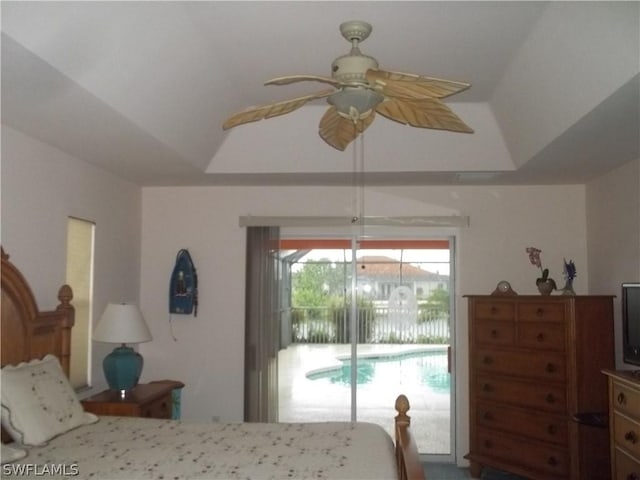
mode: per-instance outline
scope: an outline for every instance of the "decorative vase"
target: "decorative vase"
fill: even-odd
[[[554,288],[554,286],[551,280],[547,280],[545,281],[540,281],[536,283],[536,284],[541,295],[550,295]]]
[[[573,285],[573,280],[571,280],[567,279],[565,285],[562,289],[562,294],[565,295],[571,295],[575,296],[576,294],[573,288],[572,283]]]

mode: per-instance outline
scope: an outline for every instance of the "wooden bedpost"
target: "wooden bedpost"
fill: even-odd
[[[410,428],[410,416],[407,415],[410,405],[407,397],[403,393],[397,397],[395,404],[395,408],[398,414],[395,418],[396,452],[396,459],[399,477],[400,480],[425,480],[424,468],[420,460],[415,440]]]
[[[60,361],[63,369],[68,377],[70,374],[71,340],[71,330],[75,322],[75,307],[70,303],[73,298],[73,293],[71,287],[66,284],[59,287],[58,296],[59,304],[56,308],[56,311],[64,315],[65,321],[61,322],[60,326],[62,330],[61,343]]]

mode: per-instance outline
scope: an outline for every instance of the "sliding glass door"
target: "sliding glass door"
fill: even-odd
[[[393,405],[398,394],[403,393],[410,398],[412,422],[421,453],[446,457],[452,455],[453,407],[451,367],[449,363],[452,334],[451,321],[453,290],[452,272],[453,244],[452,239],[406,240],[305,239],[281,239],[281,256],[284,285],[281,313],[282,332],[286,332],[279,358],[279,421],[357,420],[378,423],[392,432]]]

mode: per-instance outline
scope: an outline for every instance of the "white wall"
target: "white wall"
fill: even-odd
[[[243,402],[245,230],[238,226],[238,216],[250,215],[345,215],[350,213],[354,195],[350,188],[296,187],[150,187],[143,189],[141,302],[154,337],[154,341],[140,346],[146,362],[144,374],[146,379],[171,378],[184,381],[187,386],[183,393],[183,417],[208,421],[215,415],[223,421],[242,421]],[[433,187],[382,188],[367,190],[365,208],[366,215],[469,215],[472,223],[458,233],[458,269],[456,362],[458,367],[458,459],[468,452],[467,321],[465,294],[490,293],[500,279],[508,279],[519,293],[537,294],[535,280],[539,273],[529,262],[524,248],[533,245],[543,250],[542,261],[558,282],[562,283],[562,257],[575,260],[579,274],[575,287],[578,294],[588,293],[585,194],[584,186],[554,186],[550,187]],[[171,319],[176,342],[172,337],[168,311],[168,285],[177,250],[188,247],[198,270],[200,299],[199,317],[174,315]]]
[[[55,307],[57,288],[65,279],[66,217],[71,215],[96,221],[96,274],[94,314],[97,318],[108,301],[135,301],[139,299],[155,340],[140,347],[145,357],[144,381],[170,377],[185,382],[183,412],[185,418],[209,421],[213,415],[223,420],[242,420],[243,399],[245,230],[238,226],[239,215],[349,215],[354,202],[351,188],[291,187],[168,187],[140,188],[4,126],[2,132],[2,245],[30,282],[41,309]],[[536,269],[530,265],[523,249],[530,245],[542,249],[542,260],[558,283],[562,283],[562,258],[574,259],[579,273],[575,285],[576,293],[619,293],[619,283],[640,278],[640,159],[584,186],[500,187],[396,187],[367,189],[365,207],[367,215],[470,215],[470,226],[457,231],[458,265],[456,342],[458,425],[456,450],[459,463],[468,448],[467,321],[465,293],[490,293],[500,279],[510,280],[516,292],[535,294]],[[198,269],[200,284],[200,311],[198,317],[173,316],[173,341],[168,312],[168,281],[178,249],[189,248]],[[100,362],[110,348],[96,343],[93,371],[97,389],[105,387]]]
[[[587,187],[588,237],[589,241],[588,258],[590,267],[589,288],[595,291],[618,295],[614,304],[616,352],[616,368],[638,368],[624,365],[622,358],[622,332],[620,300],[622,282],[640,282],[640,159],[628,163],[590,183]]]
[[[108,301],[138,301],[139,291],[141,191],[139,187],[81,161],[2,124],[1,205],[2,246],[12,262],[20,269],[30,284],[40,309],[51,309],[57,305],[57,290],[66,280],[66,247],[67,217],[73,216],[95,222],[95,274],[93,320],[97,322]],[[114,346],[94,342],[93,382],[96,389],[100,390],[106,387],[101,365],[102,359]]]

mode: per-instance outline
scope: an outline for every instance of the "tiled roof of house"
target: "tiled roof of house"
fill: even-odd
[[[357,263],[360,274],[370,277],[390,277],[402,275],[403,278],[408,279],[426,281],[437,281],[447,276],[427,271],[409,263],[401,262],[391,258],[383,256],[364,256],[357,259]]]

